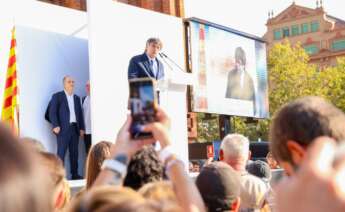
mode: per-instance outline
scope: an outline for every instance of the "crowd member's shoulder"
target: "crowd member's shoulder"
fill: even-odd
[[[264,181],[261,179],[249,173],[246,173],[241,175],[241,180],[242,184],[247,185],[249,187],[255,186],[256,187],[262,191],[267,191],[268,189]]]

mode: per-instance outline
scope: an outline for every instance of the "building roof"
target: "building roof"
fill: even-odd
[[[322,14],[325,14],[328,21],[334,22],[334,28],[332,29],[345,28],[345,20],[329,15],[324,11],[323,7],[319,7],[314,9],[298,5],[294,3],[292,3],[289,7],[284,10],[274,17],[269,19],[268,18],[267,25],[272,25],[279,24],[283,22],[287,22],[296,20],[297,19],[301,19],[307,17],[314,16]]]
[[[343,28],[345,28],[345,20],[343,20],[339,18],[329,15],[326,15],[327,19],[331,20],[335,22],[334,29]]]

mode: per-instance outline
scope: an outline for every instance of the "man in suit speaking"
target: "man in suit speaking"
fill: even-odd
[[[79,136],[84,136],[84,123],[81,104],[80,98],[74,94],[74,80],[69,76],[65,76],[63,79],[64,90],[54,94],[51,100],[51,104],[49,108],[49,116],[51,123],[53,126],[53,132],[57,137],[57,153],[60,158],[64,163],[65,154],[67,149],[69,149],[70,155],[70,160],[72,179],[82,179],[78,174],[78,148]]]
[[[235,51],[235,68],[228,73],[228,78],[226,92],[226,98],[239,99],[244,100],[255,101],[255,92],[253,80],[248,72],[247,73],[246,66],[246,56],[245,52],[242,47],[237,47]]]
[[[128,71],[128,79],[142,78],[146,78],[149,77],[157,80],[165,78],[164,77],[164,67],[162,63],[162,62],[157,59],[157,56],[159,52],[162,48],[162,43],[160,39],[158,38],[149,38],[146,43],[145,53],[132,57],[129,64]]]

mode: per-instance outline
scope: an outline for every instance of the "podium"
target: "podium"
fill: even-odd
[[[158,83],[158,87],[160,90],[160,106],[165,110],[169,117],[171,121],[171,127],[170,131],[172,146],[173,150],[177,155],[185,164],[186,168],[188,168],[188,140],[187,117],[187,86],[192,85],[193,81],[192,74],[188,73],[184,73],[181,71],[171,71],[163,82]]]

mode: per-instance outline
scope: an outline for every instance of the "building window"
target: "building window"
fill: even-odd
[[[315,44],[310,45],[304,46],[305,51],[310,55],[315,54],[319,52],[319,49],[317,45]]]
[[[305,23],[301,25],[301,33],[308,33],[309,31],[309,24]]]
[[[340,50],[344,50],[345,48],[345,39],[341,40],[333,41],[332,44],[332,50],[336,51]]]
[[[289,37],[290,35],[290,31],[288,27],[284,27],[286,28],[283,28],[283,37]]]
[[[278,40],[282,38],[282,34],[280,29],[276,29],[275,31],[274,29],[274,39],[277,40]]]
[[[291,32],[292,36],[300,35],[299,34],[299,26],[297,25],[295,25],[291,27]]]
[[[311,23],[311,32],[315,32],[319,31],[319,22],[317,21],[315,21]]]

